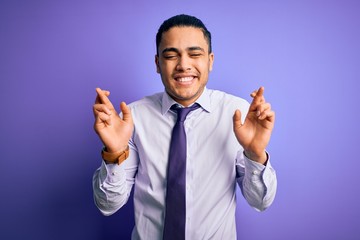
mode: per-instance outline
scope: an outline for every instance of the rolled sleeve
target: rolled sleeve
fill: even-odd
[[[118,210],[122,206],[126,203],[129,195],[129,189],[126,185],[126,174],[125,167],[121,164],[107,164],[103,161],[101,165],[95,173],[93,177],[93,181],[94,199],[97,206],[102,213],[107,216],[112,214]]]
[[[275,197],[277,185],[276,173],[272,166],[270,162],[270,156],[267,152],[268,157],[267,164],[265,165],[259,163],[249,159],[244,155],[242,151],[239,151],[237,161],[236,171],[238,176],[238,183],[247,202],[258,211],[262,211],[269,207],[272,203]]]
[[[122,164],[118,165],[119,164],[107,164],[104,162],[103,162],[100,168],[100,178],[102,183],[107,182],[111,183],[124,182],[126,179],[126,175],[124,167]]]

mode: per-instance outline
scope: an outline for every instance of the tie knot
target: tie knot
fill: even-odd
[[[177,120],[179,122],[184,122],[188,114],[192,111],[200,107],[200,105],[196,103],[189,107],[182,108],[177,105],[176,104],[171,107],[171,109],[176,110],[178,115]]]

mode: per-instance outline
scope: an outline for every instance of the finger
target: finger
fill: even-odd
[[[95,103],[101,103],[101,101],[99,95],[97,94],[96,98]],[[100,90],[103,91],[106,96],[106,97],[110,96],[110,92],[106,90]]]
[[[263,112],[262,112],[260,116],[259,115],[259,120],[264,120],[266,119],[270,121],[270,122],[274,122],[275,118],[275,112],[271,110],[267,110]]]
[[[125,102],[121,102],[120,107],[121,110],[123,115],[123,119],[124,121],[130,123],[128,122],[132,122],[132,117],[130,108],[127,106]]]
[[[256,92],[256,96],[255,94],[254,99],[259,101],[263,99],[264,99],[264,95],[263,97],[264,93],[264,87],[260,87]]]
[[[259,90],[254,90],[250,95],[253,99],[256,95],[258,91]]]
[[[255,90],[249,95],[254,98],[255,97],[258,95],[258,96],[263,95],[264,91],[264,87],[262,86],[257,90]]]
[[[97,104],[101,103],[101,102],[98,91],[103,91],[99,88],[97,88],[95,89],[97,94],[96,95],[95,104]]]
[[[233,117],[233,124],[234,130],[242,126],[241,115],[241,111],[237,109],[234,114]]]
[[[257,106],[260,104],[265,102],[265,99],[263,95],[264,93],[264,87],[260,87],[257,91],[255,91],[250,95],[253,96],[253,100],[250,106],[250,111],[252,111],[256,110]]]
[[[271,104],[269,103],[261,103],[263,104],[259,104],[256,109],[256,116],[258,116],[259,117],[264,111],[271,110]]]
[[[103,112],[109,115],[111,115],[111,113],[110,108],[109,110],[105,104],[94,104],[93,108],[94,112],[94,114],[101,112]]]
[[[96,88],[97,95],[95,103],[105,104],[106,105],[110,108],[113,108],[113,106],[108,97],[110,94],[110,92],[105,90],[101,90],[100,88]]]
[[[100,112],[97,114],[96,123],[106,123],[107,125],[111,125],[111,119],[110,115],[104,113],[104,112]]]

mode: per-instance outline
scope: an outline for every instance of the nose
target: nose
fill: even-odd
[[[189,58],[185,56],[181,56],[180,58],[179,56],[178,62],[176,66],[176,70],[179,71],[186,71],[191,70],[191,59],[189,59]]]

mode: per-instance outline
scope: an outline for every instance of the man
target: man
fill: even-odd
[[[165,21],[161,26],[157,34],[157,51],[155,62],[165,88],[165,92],[146,97],[127,106],[124,102],[119,105],[123,116],[119,116],[108,98],[110,92],[97,88],[97,97],[93,109],[95,117],[95,130],[104,144],[102,153],[103,159],[101,166],[94,174],[93,183],[95,202],[97,206],[104,215],[113,214],[127,202],[132,188],[135,183],[134,199],[135,223],[131,239],[168,239],[167,233],[174,239],[236,239],[235,211],[236,203],[236,182],[240,187],[244,197],[251,206],[260,211],[270,206],[275,196],[277,183],[275,172],[270,164],[269,156],[265,150],[270,138],[276,114],[271,110],[270,104],[265,101],[263,86],[251,94],[253,99],[250,105],[243,99],[218,91],[206,89],[208,74],[212,70],[214,55],[211,49],[211,34],[199,19],[186,15],[177,15]],[[179,108],[194,107],[183,122],[186,139],[185,168],[184,172],[185,184],[185,197],[174,197],[178,200],[184,198],[184,202],[175,206],[177,213],[171,208],[170,191],[175,189],[171,184],[171,161],[183,153],[173,154],[172,133],[178,123],[176,119],[180,112],[172,107],[174,103]],[[174,218],[180,223],[168,230],[169,221]],[[183,215],[182,204],[185,208]],[[177,169],[175,175],[181,170]]]

